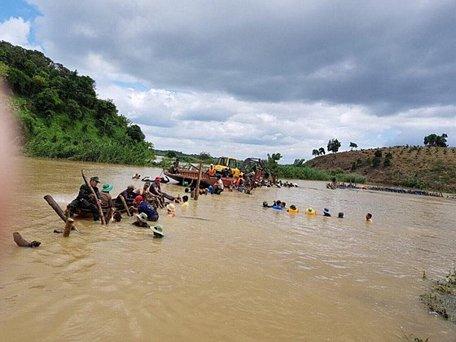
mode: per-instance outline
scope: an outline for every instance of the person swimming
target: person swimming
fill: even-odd
[[[274,206],[268,204],[268,202],[264,201],[262,205],[264,209],[265,208],[270,208]]]
[[[371,213],[367,213],[366,216],[366,222],[372,222],[372,214]]]
[[[289,208],[288,210],[287,208],[287,212],[291,214],[297,214],[299,212],[299,208],[298,210],[295,205],[291,205]]]
[[[324,208],[323,216],[327,217],[331,217],[331,216],[330,212],[328,208]]]
[[[344,213],[343,212],[339,212],[338,214],[338,218],[344,218]]]
[[[282,202],[279,200],[277,200],[277,202],[276,200],[272,206],[273,209],[279,210],[283,210]]]

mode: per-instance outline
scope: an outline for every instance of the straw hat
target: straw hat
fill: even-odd
[[[170,203],[166,206],[166,209],[171,212],[175,212],[176,208],[174,204]]]

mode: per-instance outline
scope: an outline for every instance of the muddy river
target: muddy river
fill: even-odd
[[[153,239],[150,232],[134,227],[128,219],[105,227],[89,221],[77,221],[80,234],[74,232],[67,240],[52,231],[64,225],[42,198],[50,193],[61,206],[73,199],[81,183],[80,169],[114,185],[115,196],[130,183],[140,186],[143,182],[130,180],[133,173],[154,176],[160,173],[158,169],[31,159],[25,159],[18,192],[12,205],[15,211],[9,229],[0,236],[0,341],[32,340],[53,341],[209,340],[246,341],[256,340],[319,341],[406,341],[418,337],[432,341],[456,341],[456,326],[428,312],[418,296],[426,290],[429,281],[420,279],[424,269],[429,278],[440,278],[456,265],[456,201],[400,194],[347,190],[327,190],[322,182],[299,181],[300,188],[285,189],[269,188],[256,189],[252,195],[230,192],[217,196],[203,196],[186,209],[178,208],[177,217],[160,217],[166,236],[161,240]],[[281,199],[302,209],[311,206],[321,212],[324,207],[330,208],[333,214],[343,210],[345,219],[292,215],[261,207],[262,202]],[[43,242],[39,249],[17,248],[11,238],[11,231],[19,231],[26,238]],[[183,188],[165,184],[165,192],[183,194]],[[367,212],[373,212],[373,223],[367,224],[363,219]]]

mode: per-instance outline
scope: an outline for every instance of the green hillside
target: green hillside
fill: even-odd
[[[0,41],[0,77],[6,79],[12,91],[11,103],[18,117],[23,137],[23,150],[26,155],[40,157],[59,158],[88,161],[145,165],[154,159],[153,145],[147,141],[139,126],[132,124],[126,117],[119,115],[116,107],[112,101],[96,98],[95,81],[88,76],[80,76],[77,71],[70,71],[62,65],[54,62],[38,51],[32,51]]]

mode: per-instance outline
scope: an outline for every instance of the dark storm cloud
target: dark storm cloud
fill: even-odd
[[[242,99],[273,102],[286,101],[323,101],[336,104],[362,104],[378,114],[390,114],[410,108],[456,104],[456,1],[327,1],[209,2],[193,1],[183,2],[155,1],[48,1],[34,0],[44,16],[38,22],[37,34],[51,53],[77,65],[90,53],[100,55],[104,60],[128,74],[149,82],[153,87],[227,93]]]

